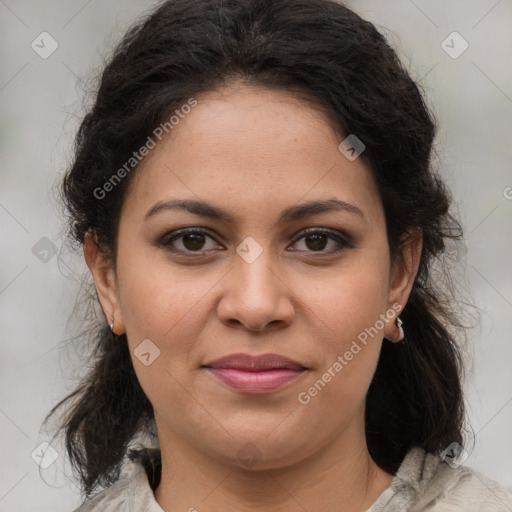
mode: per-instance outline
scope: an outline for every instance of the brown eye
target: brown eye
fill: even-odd
[[[170,234],[173,236],[165,236],[159,243],[159,245],[181,253],[201,253],[213,248],[218,247],[218,245],[211,235],[204,231],[195,229],[193,230],[184,230]],[[206,246],[208,238],[216,243],[210,247],[205,247]]]
[[[320,251],[324,249],[329,239],[325,234],[312,234],[314,235],[309,235],[303,238],[306,242],[306,246],[310,249],[316,251]]]
[[[190,250],[200,250],[204,246],[205,240],[205,235],[198,233],[188,233],[181,236],[183,246]]]
[[[346,248],[354,247],[350,243],[337,233],[326,230],[315,229],[307,232],[295,241],[294,246],[300,241],[304,240],[305,249],[296,249],[300,251],[311,252],[317,252],[329,254],[330,253],[336,253]],[[334,248],[330,250],[325,250],[327,245],[328,245],[330,241],[334,242]]]

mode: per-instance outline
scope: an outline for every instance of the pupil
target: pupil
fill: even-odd
[[[195,233],[191,234],[185,234],[183,238],[183,242],[184,246],[188,249],[195,250],[201,249],[201,248],[204,243],[204,235],[198,233]],[[193,243],[188,243],[191,241]]]
[[[325,248],[326,235],[322,234],[314,234],[309,236],[304,240],[306,240],[306,244],[309,249],[317,250],[321,250]],[[308,243],[308,240],[310,240],[313,239],[313,244]]]

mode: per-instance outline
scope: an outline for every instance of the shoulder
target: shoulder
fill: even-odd
[[[131,510],[130,504],[133,499],[133,494],[134,488],[138,486],[140,478],[139,472],[135,466],[129,470],[128,474],[123,475],[112,485],[108,488],[98,493],[86,501],[78,508],[73,512],[90,512],[100,510],[107,512],[116,510],[120,512],[126,512]]]
[[[163,512],[161,508],[155,500],[152,488],[148,479],[147,470],[145,466],[146,460],[140,459],[131,460],[126,463],[119,479],[108,488],[98,493],[86,501],[73,512],[96,512],[100,510],[103,512]]]
[[[512,512],[512,496],[499,484],[467,466],[451,466],[435,455],[428,453],[420,447],[414,447],[408,452],[392,482],[391,486],[381,495],[369,512],[395,512],[400,511],[421,512]]]
[[[439,497],[439,502],[445,507],[439,510],[473,512],[512,512],[512,495],[498,483],[486,477],[480,473],[468,467],[460,467],[458,468],[449,468],[453,472],[460,472],[462,476],[451,486],[447,486],[443,495]]]

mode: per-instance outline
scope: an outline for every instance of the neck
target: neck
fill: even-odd
[[[158,428],[162,455],[162,474],[160,483],[155,492],[155,498],[164,511],[181,510],[195,512],[222,510],[226,512],[250,511],[281,512],[307,510],[335,510],[339,512],[365,512],[390,484],[393,476],[380,469],[370,457],[360,425],[355,425],[308,458],[289,466],[265,470],[251,470],[208,456],[166,429]]]

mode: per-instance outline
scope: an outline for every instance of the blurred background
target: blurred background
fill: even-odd
[[[72,511],[81,501],[60,445],[47,446],[52,434],[40,426],[51,407],[77,384],[72,378],[81,371],[68,342],[78,327],[70,319],[85,266],[80,253],[73,255],[63,244],[63,216],[55,200],[56,188],[71,158],[73,138],[83,112],[84,93],[80,82],[93,77],[130,23],[157,4],[149,0],[43,0],[0,0],[0,454],[0,512]],[[414,78],[420,82],[441,126],[437,140],[437,163],[454,196],[465,232],[466,253],[460,255],[466,263],[463,285],[481,312],[478,327],[469,331],[468,350],[472,358],[465,384],[469,421],[476,436],[466,464],[512,490],[512,339],[509,320],[512,316],[512,38],[512,0],[388,0],[363,0],[346,2],[357,13],[376,24],[394,46]]]

